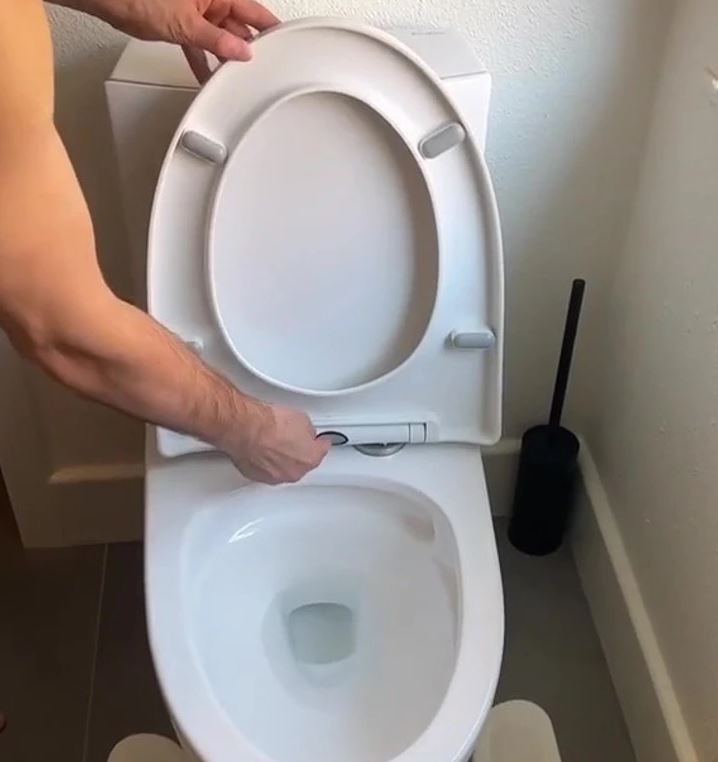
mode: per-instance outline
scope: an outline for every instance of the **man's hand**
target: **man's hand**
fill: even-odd
[[[249,479],[270,484],[298,481],[308,472],[319,466],[332,445],[326,440],[317,439],[315,430],[308,417],[303,413],[293,409],[258,403],[250,412],[249,418],[252,422],[248,426],[231,428],[218,444],[232,459],[239,470]]]
[[[255,0],[54,0],[60,4],[80,10],[103,19],[118,29],[140,39],[165,41],[180,44],[191,68],[200,82],[206,81],[211,73],[205,53],[209,52],[222,60],[248,61],[251,57],[250,43],[256,31],[261,32],[279,23],[279,19],[270,11]]]

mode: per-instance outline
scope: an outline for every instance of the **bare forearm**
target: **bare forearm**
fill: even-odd
[[[267,405],[243,394],[225,379],[207,366],[178,339],[146,314],[119,300],[106,289],[98,288],[81,298],[61,299],[59,309],[53,308],[53,291],[46,291],[45,307],[13,314],[5,309],[0,299],[0,327],[5,328],[18,350],[61,382],[84,395],[145,420],[196,436],[226,452],[241,472],[250,479],[273,484],[297,480],[320,463],[329,449],[329,442],[315,438],[316,432],[306,414],[288,408]]]
[[[54,325],[50,325],[42,339],[25,342],[26,353],[61,382],[88,397],[150,422],[190,434],[223,449],[230,438],[234,441],[250,439],[264,408],[262,404],[244,395],[225,379],[207,366],[176,337],[144,313],[110,295],[105,299],[92,320],[79,314],[65,316]]]

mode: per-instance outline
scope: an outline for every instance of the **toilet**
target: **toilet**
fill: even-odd
[[[226,457],[191,437],[152,427],[147,432],[145,583],[150,643],[161,688],[184,750],[202,762],[460,762],[469,759],[493,699],[504,645],[502,587],[480,448],[500,436],[503,326],[503,269],[498,212],[483,152],[490,80],[465,43],[453,33],[428,30],[383,31],[346,20],[312,19],[287,23],[257,39],[251,64],[224,64],[197,95],[179,87],[188,106],[172,136],[156,183],[147,243],[147,299],[149,312],[249,395],[303,409],[333,446],[323,464],[297,484],[272,487],[247,482]],[[130,224],[139,192],[133,193],[147,145],[136,132],[156,130],[145,89],[134,138],[127,136],[128,86],[139,63],[167,66],[166,51],[153,47],[121,62],[108,92]]]

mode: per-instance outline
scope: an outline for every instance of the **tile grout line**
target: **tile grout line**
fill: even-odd
[[[103,602],[104,596],[109,545],[105,544],[104,546],[99,590],[94,642],[90,675],[88,703],[87,708],[83,742],[82,762],[88,762],[89,744],[89,739],[92,711],[94,700],[94,694],[98,655],[102,616]]]

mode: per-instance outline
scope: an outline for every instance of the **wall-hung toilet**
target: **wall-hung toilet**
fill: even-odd
[[[168,147],[156,188],[148,241],[148,304],[150,312],[250,395],[306,409],[321,432],[332,432],[338,444],[321,467],[295,486],[248,485],[227,459],[196,440],[158,429],[148,433],[146,507],[146,596],[151,645],[162,689],[183,744],[204,762],[459,762],[468,758],[494,694],[502,652],[504,603],[479,445],[495,442],[500,430],[503,276],[498,214],[482,154],[489,81],[464,44],[448,33],[386,33],[348,22],[312,19],[288,24],[258,39],[252,64],[223,66],[190,104]],[[128,72],[148,64],[167,67],[166,50],[154,46],[129,50],[108,90],[129,217],[141,237],[144,213],[136,205],[152,130],[178,108],[151,111],[173,87],[144,88],[131,110]]]

